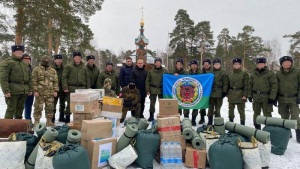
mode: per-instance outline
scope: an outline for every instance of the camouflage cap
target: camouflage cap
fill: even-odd
[[[111,79],[110,78],[106,78],[104,81],[104,84],[109,83],[111,83]]]

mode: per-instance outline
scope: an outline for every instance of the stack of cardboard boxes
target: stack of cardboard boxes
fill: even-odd
[[[95,119],[93,120],[83,120],[82,122],[81,135],[81,144],[88,152],[91,164],[91,169],[100,169],[106,167],[108,164],[108,159],[113,155],[116,153],[117,138],[111,138],[112,132],[113,121],[106,119]]]

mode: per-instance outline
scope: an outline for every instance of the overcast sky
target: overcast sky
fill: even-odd
[[[168,42],[168,31],[171,33],[175,26],[174,17],[179,9],[185,9],[195,23],[206,20],[210,21],[215,40],[220,31],[225,27],[229,29],[231,35],[236,36],[242,29],[246,25],[251,25],[256,29],[254,34],[261,37],[265,40],[277,39],[281,45],[283,55],[287,54],[290,45],[289,40],[281,36],[293,33],[300,31],[300,0],[105,0],[101,10],[91,17],[89,24],[94,34],[96,47],[100,49],[110,49],[117,53],[123,50],[135,49],[134,39],[138,36],[140,27],[139,23],[141,18],[141,7],[144,5],[145,35],[149,40],[148,48],[152,50],[166,50]]]

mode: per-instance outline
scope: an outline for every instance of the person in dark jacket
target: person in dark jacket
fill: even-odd
[[[88,71],[90,79],[91,88],[94,89],[96,89],[97,85],[97,80],[100,72],[97,66],[94,64],[95,60],[95,56],[91,55],[90,55],[86,57],[87,64],[86,67]]]
[[[121,88],[128,86],[128,85],[130,82],[130,78],[131,74],[134,69],[132,62],[132,58],[131,57],[127,57],[126,60],[126,65],[121,68],[120,71],[120,76],[119,74],[120,80],[120,84]]]
[[[136,65],[136,66],[131,75],[131,76],[130,80],[136,84],[137,89],[139,89],[140,93],[140,99],[141,107],[140,118],[144,118],[143,114],[145,106],[145,99],[147,95],[146,94],[145,84],[146,84],[147,71],[145,69],[144,60],[140,59],[138,59]]]
[[[28,95],[25,101],[24,110],[25,119],[30,120],[31,120],[31,117],[32,107],[34,99],[34,95]],[[33,69],[31,65],[31,58],[28,54],[24,53],[26,54],[23,54],[23,60],[27,63],[28,63],[31,73]]]

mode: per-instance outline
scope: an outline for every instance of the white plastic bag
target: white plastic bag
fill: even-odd
[[[3,169],[25,169],[24,161],[26,150],[26,141],[14,141],[4,140],[0,140],[0,168]]]
[[[112,156],[108,159],[109,165],[116,169],[124,169],[135,161],[138,157],[136,151],[131,144],[129,145],[121,151],[116,154]]]
[[[56,150],[60,148],[63,144],[57,141],[52,141],[54,142],[48,143],[44,146],[43,146],[40,144],[39,144],[37,153],[35,165],[35,169],[54,169],[53,164],[53,155],[55,154]],[[48,154],[52,154],[51,156]],[[51,152],[52,151],[54,152]]]
[[[264,144],[260,142],[258,142],[258,147],[260,154],[261,163],[262,167],[269,167],[271,154],[271,142],[269,141],[268,143]]]
[[[260,169],[262,168],[259,149],[258,150],[258,145],[257,140],[253,137],[250,139],[253,141],[249,142],[241,142],[239,138],[238,144],[241,149],[241,150],[243,154],[244,165],[244,169]]]
[[[214,133],[214,128],[212,126],[208,126],[207,130],[203,132],[202,132],[199,134],[201,139],[203,140],[206,147],[207,157],[208,162],[209,160],[209,154],[208,154],[210,146],[214,143],[219,140],[220,136],[220,134],[219,134],[215,132]]]

